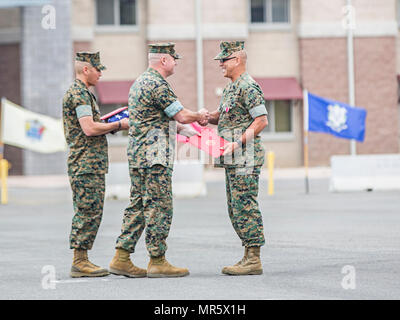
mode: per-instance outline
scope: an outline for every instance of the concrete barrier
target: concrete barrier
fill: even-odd
[[[106,193],[105,195],[106,199],[125,200],[129,199],[130,193],[130,180],[128,162],[110,162],[109,167],[108,173],[106,176]]]
[[[347,191],[353,191],[392,190],[400,190],[400,154],[376,154],[378,155],[331,156],[331,167],[330,190],[334,192]]]
[[[204,165],[199,161],[191,161],[181,161],[174,164],[172,183],[173,196],[177,198],[188,198],[206,195],[206,184],[204,178]],[[106,177],[106,199],[126,200],[129,199],[130,189],[129,167],[127,162],[113,162],[109,164],[109,171]]]
[[[179,198],[191,198],[195,197],[204,196],[207,194],[206,185],[204,175],[204,165],[200,161],[194,160],[187,160],[183,161],[175,162],[172,180],[172,188],[174,197]]]

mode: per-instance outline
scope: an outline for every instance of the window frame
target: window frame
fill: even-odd
[[[251,22],[251,0],[248,0],[248,19],[249,29],[252,31],[276,31],[274,30],[282,31],[289,31],[292,29],[291,16],[291,8],[292,0],[288,0],[288,22],[272,22],[272,0],[264,0],[264,13],[266,18],[266,22]],[[267,11],[267,7],[270,9]]]
[[[270,111],[267,116],[268,120],[268,126],[272,126],[272,131],[270,132],[264,131],[265,129],[260,133],[262,141],[293,141],[295,138],[294,124],[295,120],[294,109],[295,100],[289,100],[290,118],[290,131],[286,132],[275,132],[275,100],[270,100],[271,106]]]
[[[97,20],[98,14],[98,2],[99,1],[95,0],[95,31],[103,33],[126,32],[139,32],[139,0],[135,0],[135,25],[121,25],[120,22],[121,17],[120,16],[120,0],[112,0],[114,3],[113,9],[114,9],[114,25],[99,25]]]

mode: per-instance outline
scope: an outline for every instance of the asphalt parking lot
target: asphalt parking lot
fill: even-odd
[[[238,262],[243,253],[243,249],[231,225],[227,214],[224,182],[217,178],[207,183],[207,195],[197,199],[174,199],[174,218],[168,241],[167,259],[174,265],[189,268],[190,276],[182,278],[158,279],[133,279],[112,275],[102,278],[68,278],[73,255],[68,243],[72,214],[71,192],[67,186],[42,188],[9,187],[9,205],[0,206],[0,299],[98,299],[183,300],[236,299],[240,300],[291,299],[400,299],[400,191],[374,192],[330,193],[328,189],[328,178],[310,179],[310,194],[305,194],[303,179],[276,179],[274,196],[268,196],[266,179],[261,180],[259,200],[264,220],[266,244],[261,250],[264,273],[260,276],[229,277],[221,274],[222,267]],[[114,254],[114,244],[120,230],[123,212],[127,204],[125,200],[108,200],[105,205],[103,220],[93,250],[89,252],[90,259],[96,264],[107,267]],[[139,266],[146,267],[148,260],[143,235],[131,259]]]

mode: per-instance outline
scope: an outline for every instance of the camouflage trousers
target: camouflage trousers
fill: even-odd
[[[98,231],[102,219],[105,191],[105,174],[81,174],[83,175],[69,176],[73,197],[74,216],[72,220],[72,226],[70,236],[70,249],[83,249],[90,250],[92,247]]]
[[[173,211],[172,200],[172,169],[164,167],[160,165],[156,165],[150,168],[134,168],[130,167],[131,186],[130,193],[130,204],[125,210],[121,231],[121,235],[117,238],[116,248],[123,248],[133,254],[136,244],[145,228],[145,243],[150,256],[155,257],[165,254],[167,247],[166,240],[168,236],[172,220]]]
[[[261,246],[265,244],[262,216],[259,207],[257,200],[259,185],[259,178],[261,167],[237,168],[226,167],[225,170],[227,202],[229,216],[234,229],[241,240],[243,246]]]

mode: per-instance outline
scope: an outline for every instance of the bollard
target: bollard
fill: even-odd
[[[1,204],[7,204],[8,202],[8,198],[7,181],[9,166],[8,161],[4,159],[1,159],[0,162],[0,170],[1,190]]]
[[[274,152],[271,151],[267,153],[268,171],[269,172],[268,187],[268,195],[273,195],[274,193],[274,182],[273,178],[274,164],[275,156]]]

